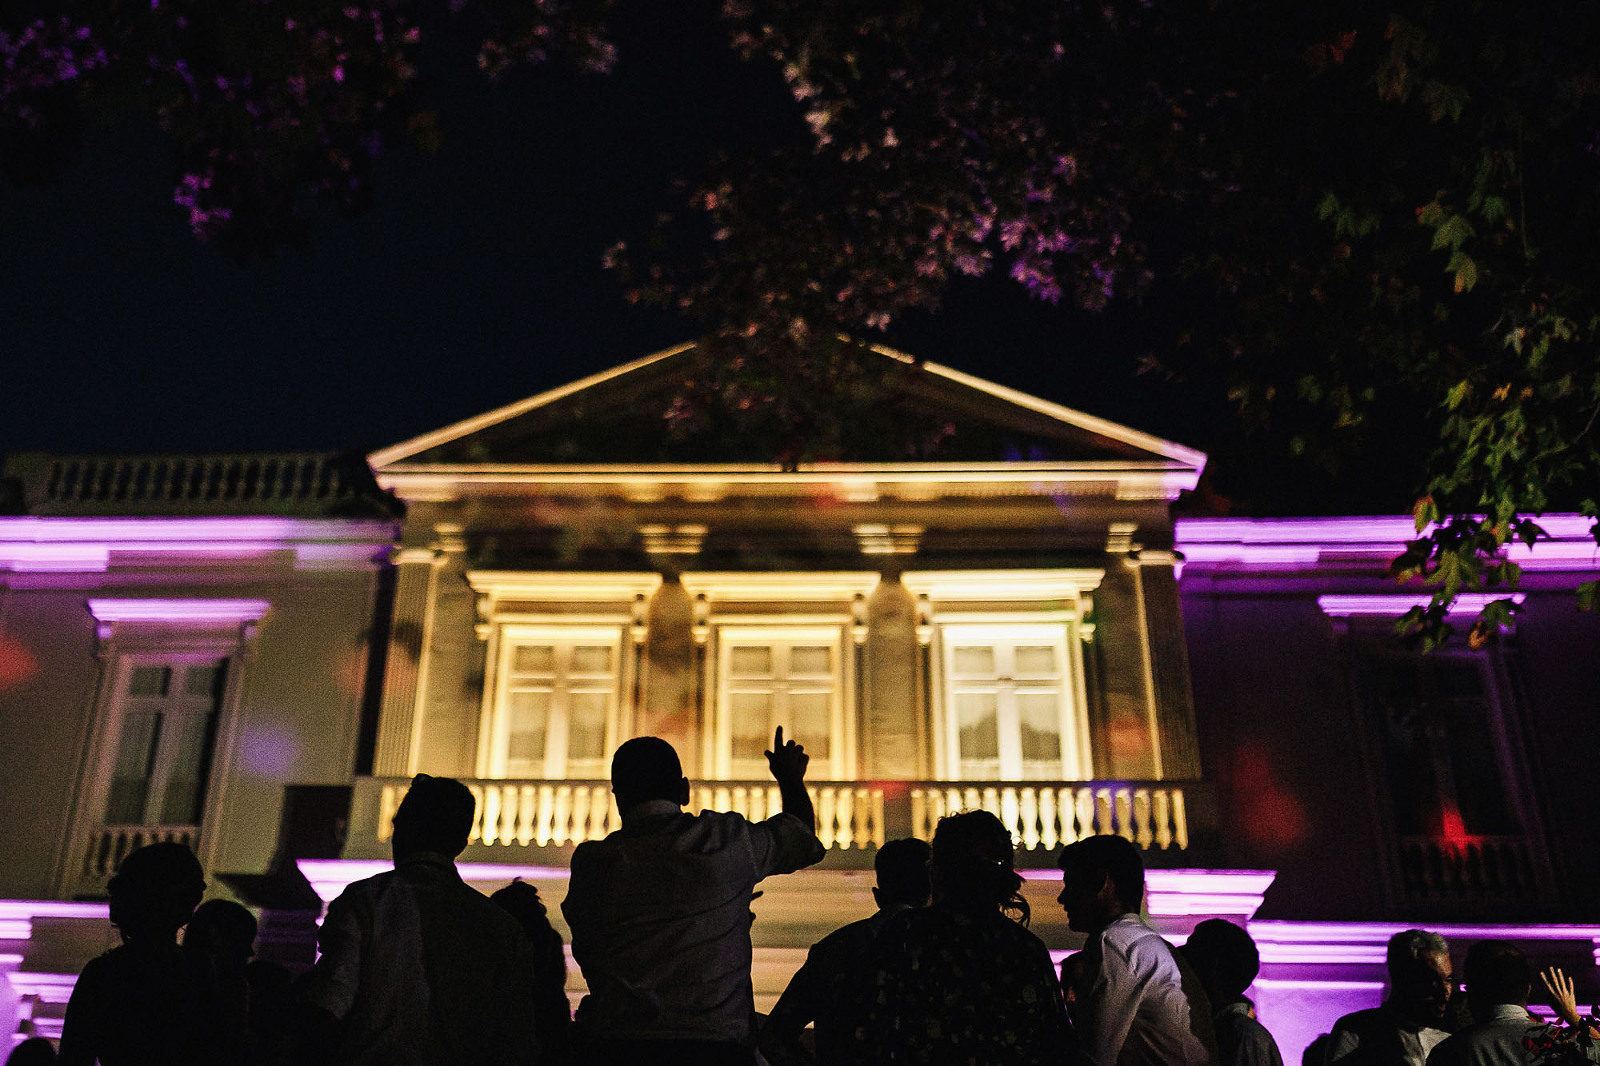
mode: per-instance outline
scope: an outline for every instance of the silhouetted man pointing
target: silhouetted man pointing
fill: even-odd
[[[573,853],[568,894],[562,908],[572,933],[572,950],[591,991],[578,1008],[578,1029],[594,1063],[644,1062],[747,1065],[753,1062],[750,906],[754,886],[768,875],[791,872],[821,860],[824,848],[816,837],[814,811],[803,782],[808,755],[778,729],[767,759],[782,796],[783,812],[756,824],[735,813],[684,813],[690,790],[673,747],[656,737],[634,738],[619,747],[612,761],[612,783],[623,826],[600,841],[581,844]]]

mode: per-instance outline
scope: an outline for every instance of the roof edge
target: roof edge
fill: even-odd
[[[916,365],[947,380],[977,390],[996,399],[1046,416],[1201,472],[1209,458],[1204,452],[951,368],[917,358],[886,345],[872,344],[862,346],[877,354],[902,363]],[[643,357],[370,453],[366,459],[375,472],[425,451],[554,402],[585,389],[644,368],[697,347],[698,341],[687,341]]]
[[[691,341],[666,348],[629,362],[472,417],[373,452],[367,456],[368,464],[376,471],[403,459],[543,406],[590,387],[643,368],[696,347],[698,343]]]
[[[1064,405],[1058,404],[925,359],[920,365],[926,370],[949,380],[986,393],[996,398],[1131,446],[1153,452],[1197,470],[1203,469],[1208,459],[1206,453]],[[915,357],[885,345],[872,345],[871,350],[901,362],[916,363]]]

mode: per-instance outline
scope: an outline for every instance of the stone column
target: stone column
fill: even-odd
[[[678,752],[686,774],[693,779],[703,779],[708,769],[702,765],[703,728],[696,697],[697,689],[695,646],[692,633],[693,601],[676,577],[667,579],[655,593],[649,606],[648,628],[642,661],[644,705],[635,712],[634,735],[655,735],[670,742]]]
[[[1092,672],[1099,691],[1089,709],[1094,747],[1094,771],[1096,778],[1134,780],[1157,778],[1164,772],[1156,742],[1157,717],[1152,696],[1139,567],[1127,556],[1112,555],[1108,560],[1103,581],[1093,594],[1095,622],[1094,642],[1085,648],[1086,658],[1093,657]]]
[[[920,779],[928,775],[923,709],[919,705],[920,686],[917,677],[920,647],[917,642],[915,599],[897,578],[886,578],[873,593],[869,605],[869,628],[865,646],[865,681],[860,697],[860,714],[858,720],[858,768],[865,779]]]
[[[1173,553],[1141,550],[1137,557],[1144,604],[1144,612],[1163,778],[1177,780],[1198,780],[1201,773],[1194,708]]]
[[[393,613],[386,661],[373,772],[378,777],[404,777],[412,774],[413,737],[422,710],[421,697],[426,682],[425,633],[435,588],[439,554],[428,548],[397,549],[392,558],[397,568]]]

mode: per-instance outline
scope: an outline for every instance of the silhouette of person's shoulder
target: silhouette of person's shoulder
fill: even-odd
[[[77,981],[69,1011],[74,1027],[107,1066],[129,1063],[186,1061],[189,1040],[195,1031],[204,983],[203,975],[175,944],[137,946],[126,943],[101,955],[86,964]]]

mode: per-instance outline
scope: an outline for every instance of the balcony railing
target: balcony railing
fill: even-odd
[[[1188,817],[1183,788],[1165,783],[1114,783],[1084,782],[1053,784],[931,783],[912,788],[912,835],[929,839],[939,818],[956,811],[981,808],[998,816],[1025,850],[1054,849],[1092,835],[1122,835],[1144,849],[1183,850],[1189,847]]]
[[[997,815],[1023,850],[1054,849],[1090,835],[1119,834],[1148,850],[1184,852],[1191,844],[1184,785],[1166,782],[815,782],[807,785],[818,819],[818,836],[829,850],[875,848],[890,839],[909,835],[929,839],[940,817],[960,810],[983,809]],[[559,846],[600,839],[621,825],[608,781],[466,780],[478,802],[470,842],[479,846],[515,848]],[[358,778],[353,799],[350,854],[377,854],[390,837],[393,816],[410,782],[402,778]],[[691,786],[691,810],[733,811],[757,821],[781,810],[779,790],[770,782],[700,782]]]
[[[94,831],[85,850],[84,860],[73,894],[80,896],[103,896],[108,882],[128,853],[144,846],[159,842],[179,842],[194,850],[199,835],[197,825],[122,825],[101,827]]]
[[[1406,903],[1445,907],[1489,903],[1500,901],[1522,905],[1538,900],[1550,902],[1552,880],[1544,853],[1523,836],[1474,836],[1455,841],[1416,836],[1403,837],[1400,842],[1402,889]]]
[[[128,456],[124,455],[57,456],[23,452],[7,463],[6,472],[22,481],[25,504],[35,514],[276,514],[300,516],[363,514],[389,506],[368,469],[358,455],[315,453],[262,453]]]

